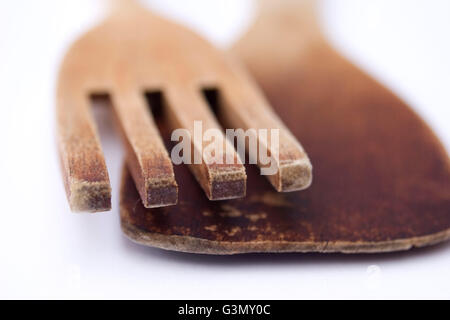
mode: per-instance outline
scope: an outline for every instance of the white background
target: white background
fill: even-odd
[[[55,150],[54,125],[54,92],[57,68],[68,45],[79,35],[99,20],[106,11],[105,2],[98,0],[0,0],[0,193],[1,197],[0,230],[0,298],[256,298],[450,298],[450,244],[408,253],[356,256],[303,254],[281,255],[251,255],[227,257],[211,257],[167,252],[133,244],[121,234],[118,215],[118,189],[122,152],[110,125],[105,120],[100,128],[113,190],[113,212],[91,215],[77,215],[70,213],[64,193]],[[409,103],[431,124],[449,150],[450,142],[450,0],[369,0],[327,0],[323,7],[323,21],[331,41],[350,58],[390,87]],[[254,13],[252,3],[242,0],[161,0],[148,3],[168,15],[184,21],[219,45],[226,47],[245,29]]]

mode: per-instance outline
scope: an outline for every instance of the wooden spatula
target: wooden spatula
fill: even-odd
[[[179,128],[187,129],[190,135],[187,142],[192,146],[193,156],[201,160],[189,166],[210,201],[243,197],[246,190],[246,173],[239,156],[222,134],[212,142],[218,147],[214,159],[234,159],[232,163],[220,163],[211,158],[203,149],[205,143],[201,134],[209,129],[221,129],[203,95],[203,91],[214,89],[218,94],[222,106],[221,115],[227,122],[228,128],[255,129],[279,129],[279,153],[271,143],[267,148],[270,155],[277,154],[275,174],[267,176],[277,191],[291,191],[305,189],[311,184],[312,169],[308,158],[301,146],[273,112],[260,92],[239,66],[202,39],[186,29],[152,14],[133,0],[116,1],[116,8],[102,24],[86,34],[72,46],[64,60],[60,70],[57,101],[59,148],[67,193],[72,211],[104,211],[110,208],[110,184],[99,140],[90,110],[90,98],[97,95],[109,95],[125,143],[127,154],[127,163],[145,207],[156,207],[172,205],[177,202],[178,187],[172,168],[172,163],[164,146],[145,99],[146,95],[157,104],[162,104],[165,119],[170,123],[171,130]],[[198,136],[194,131],[195,121],[201,121],[202,131]]]
[[[247,198],[218,203],[208,202],[184,167],[176,167],[176,175],[179,183],[191,187],[182,189],[179,206],[152,210],[145,209],[138,201],[139,196],[128,173],[124,172],[121,196],[121,218],[123,230],[128,237],[141,244],[179,251],[214,254],[229,254],[251,252],[328,252],[367,253],[396,251],[435,244],[450,239],[450,165],[448,155],[430,128],[400,99],[334,51],[322,35],[314,14],[314,3],[310,1],[283,1],[266,1],[258,18],[250,30],[234,48],[234,52],[243,60],[264,90],[278,113],[295,135],[305,146],[315,166],[315,180],[311,188],[302,193],[281,194],[274,192],[268,183],[252,168],[247,168],[249,187]]]

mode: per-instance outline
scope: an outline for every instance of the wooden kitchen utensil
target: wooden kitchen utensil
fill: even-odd
[[[309,1],[266,1],[254,25],[233,50],[243,60],[264,90],[277,112],[296,136],[305,146],[315,166],[315,180],[311,188],[301,193],[280,194],[273,191],[268,183],[252,168],[246,168],[250,187],[246,198],[212,204],[204,196],[185,168],[175,167],[179,183],[189,187],[182,189],[178,206],[151,210],[144,208],[128,172],[124,171],[121,195],[121,222],[124,233],[133,240],[141,244],[179,251],[213,254],[231,254],[251,252],[329,252],[362,253],[390,252],[436,244],[450,239],[450,163],[448,155],[430,128],[403,101],[333,50],[322,34],[314,14],[314,3]]]
[[[239,157],[222,133],[213,143],[223,152],[214,155],[222,159],[232,158],[234,163],[220,163],[202,150],[205,144],[201,134],[208,129],[221,129],[208,105],[202,91],[217,92],[223,108],[220,116],[227,121],[229,128],[256,129],[280,129],[279,159],[275,159],[276,173],[268,177],[277,191],[292,191],[304,189],[310,185],[312,177],[312,168],[308,158],[300,145],[271,109],[256,87],[239,66],[204,40],[182,27],[158,17],[131,0],[117,0],[115,10],[102,24],[86,34],[72,46],[65,58],[60,70],[57,100],[59,147],[67,195],[73,211],[104,211],[110,208],[110,183],[96,128],[90,110],[90,97],[107,94],[111,100],[127,151],[127,163],[145,207],[171,206],[177,202],[178,189],[171,162],[148,108],[145,96],[153,103],[163,105],[163,112],[173,129],[184,128],[190,133],[188,144],[192,145],[193,153],[201,161],[189,167],[210,200],[230,199],[244,196],[246,189],[246,172]],[[203,130],[198,138],[194,131],[194,121],[201,121]],[[271,156],[276,154],[275,146],[269,143],[268,150]]]

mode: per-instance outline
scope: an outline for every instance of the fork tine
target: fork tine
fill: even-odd
[[[178,187],[175,178],[171,161],[162,140],[143,94],[138,93],[133,90],[122,89],[114,91],[113,98],[113,107],[115,111],[116,118],[127,153],[126,157],[127,163],[143,202],[144,206],[148,208],[173,205],[177,203],[178,193]]]
[[[252,129],[279,129],[279,149],[275,148],[271,141],[263,142],[258,135],[258,145],[262,144],[267,146],[268,155],[278,155],[278,159],[275,158],[276,164],[276,174],[267,176],[268,179],[278,192],[288,192],[302,190],[308,188],[312,182],[312,165],[307,155],[301,145],[279,118],[274,112],[264,97],[262,93],[250,78],[246,75],[241,66],[234,61],[230,60],[231,72],[227,73],[221,87],[223,108],[219,109],[219,117],[231,128],[241,128],[245,130]],[[259,167],[263,167],[261,163],[258,162]]]
[[[85,96],[80,92],[75,94],[71,91],[66,91],[60,90],[57,99],[58,141],[58,146],[63,174],[64,182],[71,210],[75,212],[94,212],[111,210],[111,189],[108,175],[94,120],[91,113],[89,97]]]
[[[246,190],[246,175],[245,168],[242,163],[233,146],[226,140],[221,128],[210,109],[200,91],[193,88],[188,90],[185,86],[178,86],[174,85],[167,89],[166,94],[167,101],[166,108],[168,121],[172,129],[182,128],[187,129],[192,150],[193,150],[192,157],[196,155],[201,158],[201,164],[196,164],[193,162],[189,166],[192,172],[210,200],[223,200],[244,197]],[[222,150],[221,157],[224,160],[222,164],[212,161],[208,154],[203,150],[209,143],[202,140],[203,133],[208,129],[218,129],[220,134],[214,142]],[[194,133],[194,125],[195,121],[201,121],[203,130],[200,137]],[[233,163],[226,163],[227,157],[233,159]]]

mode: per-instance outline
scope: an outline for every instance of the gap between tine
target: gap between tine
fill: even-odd
[[[260,90],[244,72],[239,65],[230,60],[230,72],[225,75],[222,85],[222,107],[220,111],[221,120],[230,128],[241,128],[257,139],[258,149],[248,150],[250,158],[255,158],[259,167],[265,171],[268,179],[278,192],[292,192],[306,189],[312,184],[312,165],[306,153],[300,143],[271,108]],[[269,158],[262,161],[261,151]],[[270,134],[275,128],[274,135]]]
[[[246,192],[246,175],[245,168],[234,148],[226,139],[222,129],[207,104],[200,89],[190,88],[183,86],[173,86],[166,91],[166,114],[169,125],[172,130],[181,129],[174,132],[173,138],[186,147],[183,151],[183,163],[188,164],[191,171],[210,200],[224,200],[244,197]],[[172,153],[172,160],[179,155],[175,146]],[[208,141],[208,135],[214,132],[214,138]],[[185,154],[187,147],[190,155]]]
[[[120,130],[121,136],[125,146],[126,154],[126,161],[142,200],[143,204],[146,208],[150,208],[168,206],[176,204],[178,199],[178,188],[175,177],[171,160],[162,139],[145,98],[144,92],[138,92],[134,90],[125,90],[123,86],[114,91],[112,102],[116,121]]]
[[[95,123],[93,119],[89,97],[84,95],[81,91],[77,92],[74,88],[67,88],[60,86],[58,91],[57,100],[58,138],[58,146],[64,182],[70,207],[73,212],[92,212],[107,211],[111,209],[111,189],[107,170]]]

